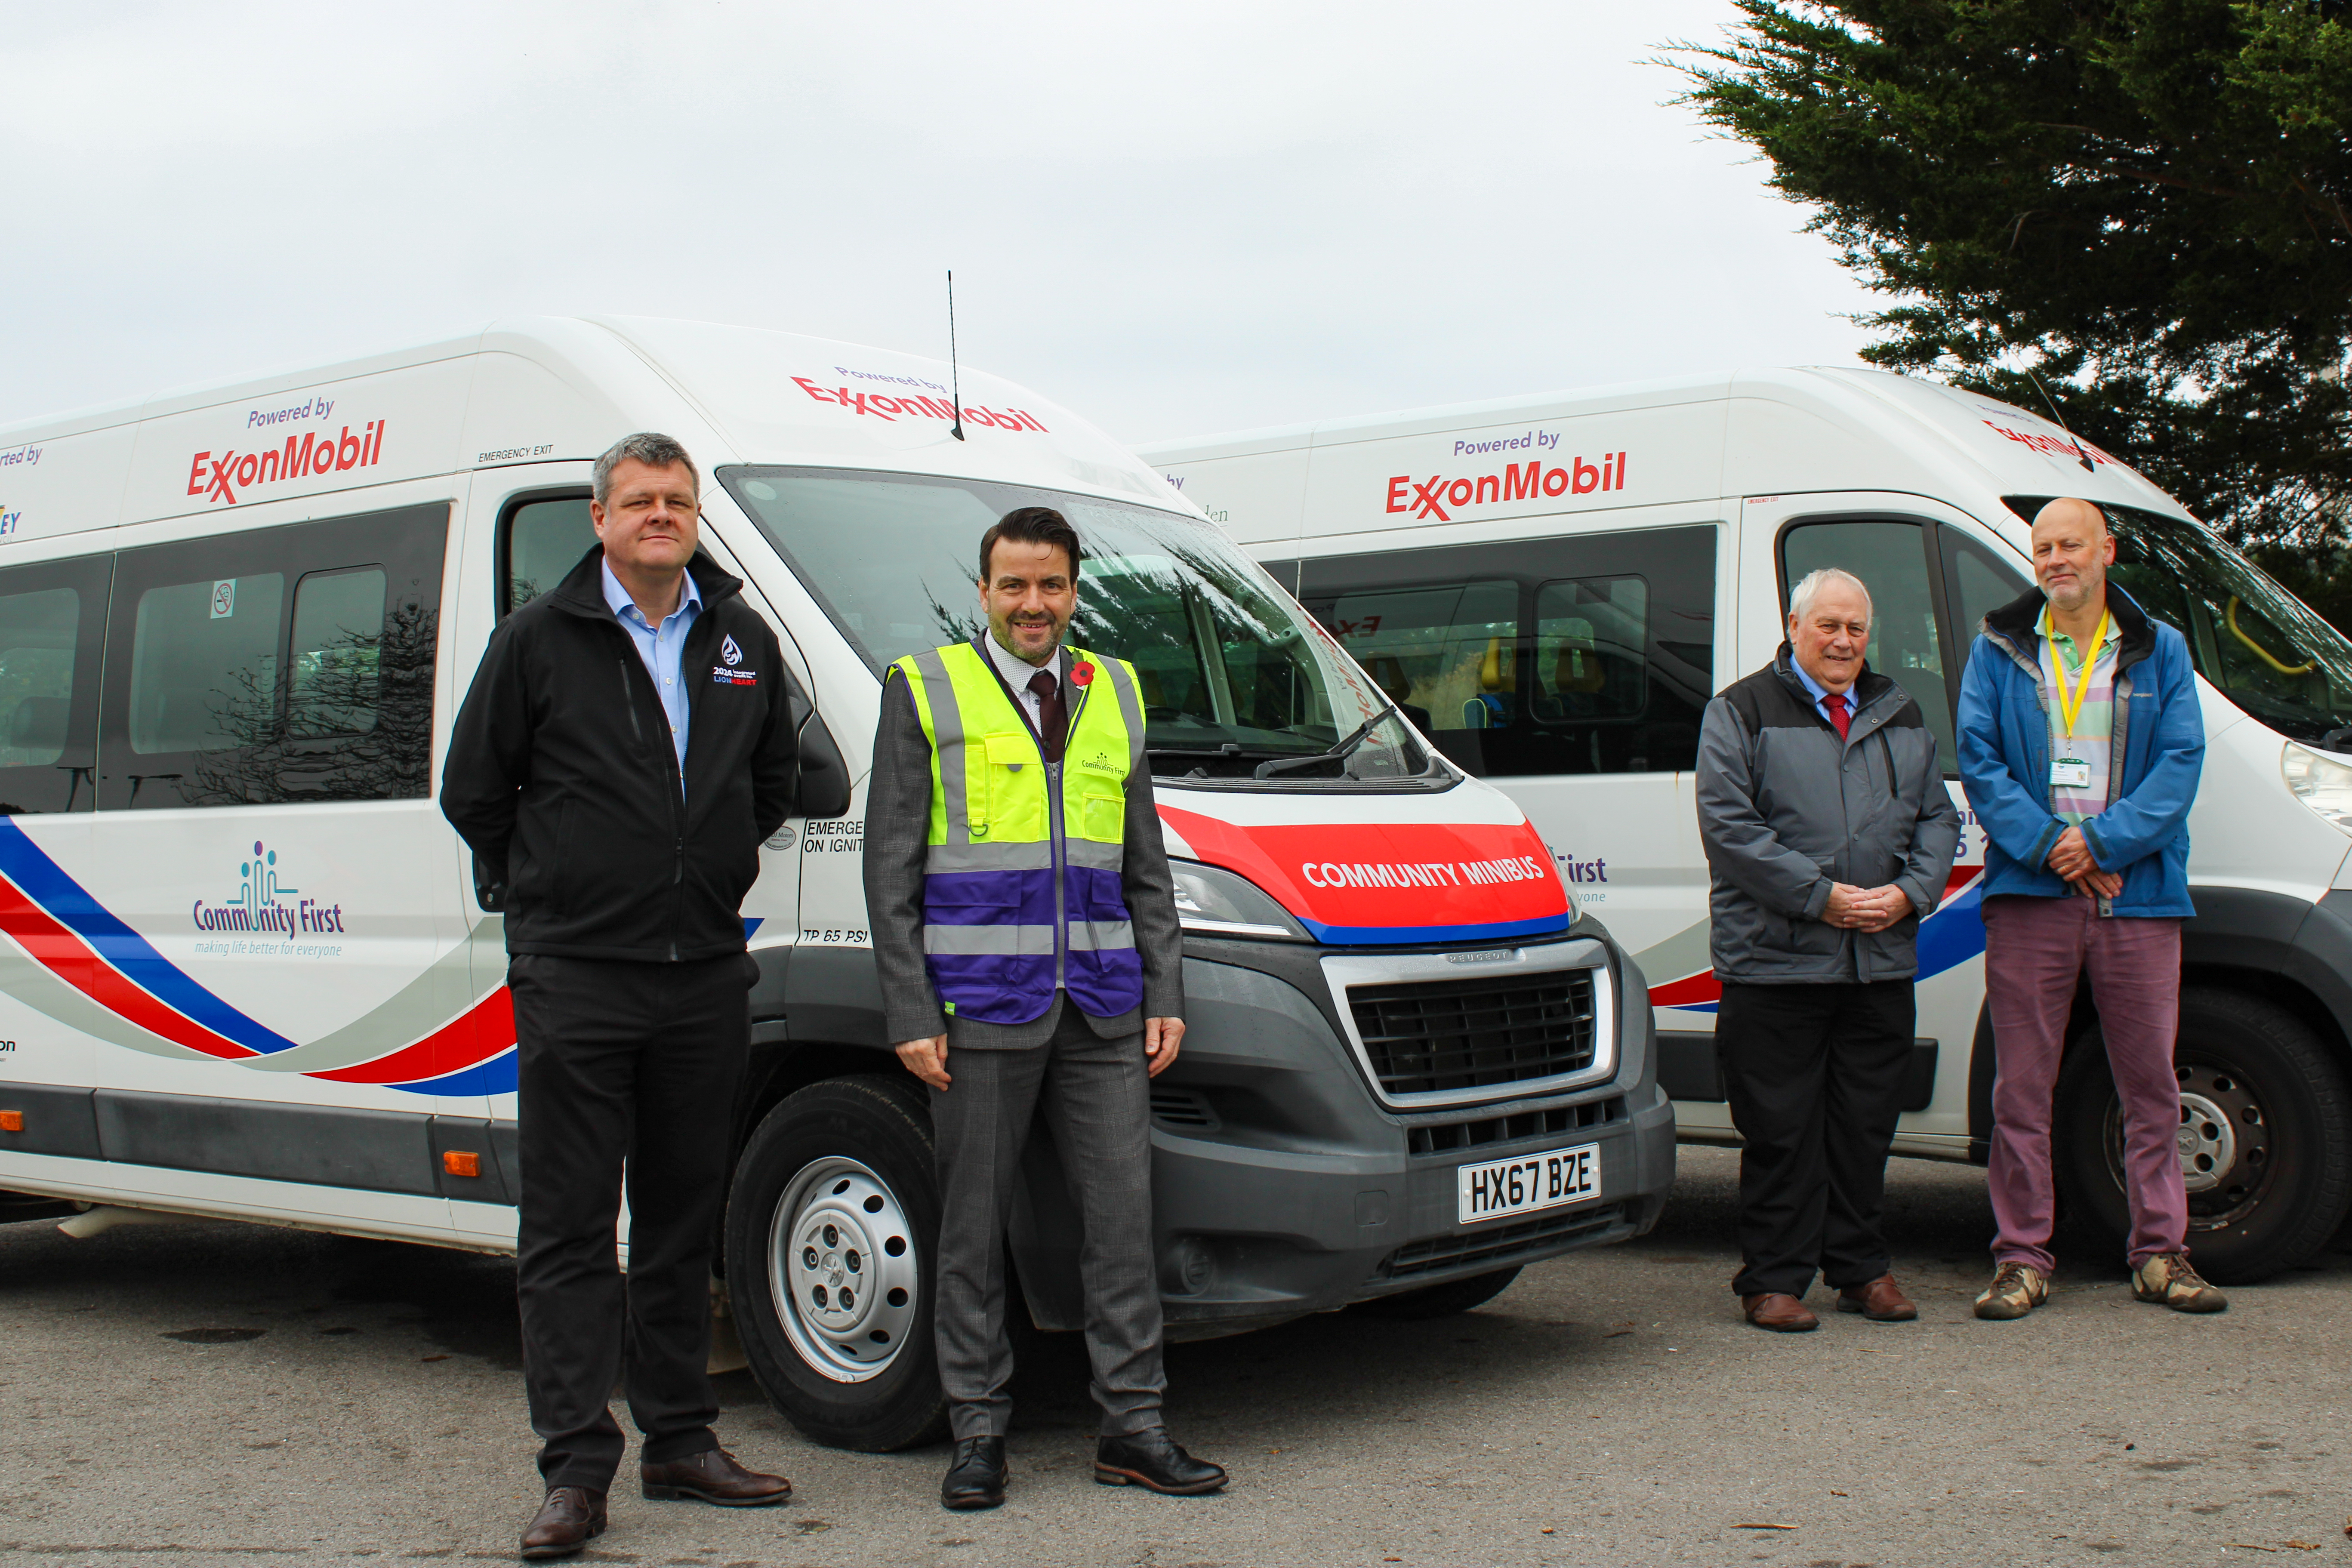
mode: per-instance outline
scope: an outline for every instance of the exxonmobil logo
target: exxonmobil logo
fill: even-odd
[[[792,379],[814,399],[843,406],[861,416],[872,416],[891,423],[901,417],[924,417],[946,421],[954,419],[956,405],[948,399],[937,399],[926,395],[890,395],[856,390],[846,387],[826,388],[805,377],[796,376]],[[1048,429],[1029,414],[1018,409],[991,410],[979,405],[961,405],[963,421],[1009,430],[1029,430],[1046,434]]]
[[[1385,510],[1391,513],[1410,513],[1413,518],[1451,521],[1450,510],[1497,503],[1621,490],[1626,487],[1626,452],[1605,453],[1597,464],[1574,456],[1567,466],[1547,467],[1541,458],[1505,467],[1499,474],[1450,478],[1442,474],[1422,480],[1407,474],[1388,479]]]
[[[347,425],[337,437],[315,432],[288,437],[282,449],[273,447],[257,450],[199,451],[193,456],[186,494],[215,502],[236,505],[244,489],[307,477],[373,466],[381,462],[386,420],[368,422],[356,436]]]
[[[2069,436],[2063,439],[2035,433],[2022,432],[1987,418],[1983,423],[2000,436],[2041,453],[2074,459],[2085,453],[2096,463],[2115,465],[2118,461],[2092,444]]]

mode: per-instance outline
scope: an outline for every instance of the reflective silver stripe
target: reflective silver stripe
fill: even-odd
[[[1038,870],[1051,867],[1051,845],[1047,841],[1000,844],[984,842],[930,846],[927,851],[926,872],[929,874],[959,872]]]
[[[1077,921],[1068,925],[1068,945],[1072,951],[1106,951],[1135,948],[1135,944],[1131,921]]]
[[[934,749],[943,794],[943,805],[948,846],[967,846],[970,840],[964,730],[954,686],[937,648],[912,655],[914,665],[923,679],[932,719]]]
[[[925,952],[946,955],[992,955],[1050,957],[1055,955],[1055,929],[1047,925],[943,925],[928,923],[923,927]]]
[[[1145,721],[1139,692],[1125,664],[1116,659],[1103,659],[1098,661],[1110,680],[1118,700],[1129,738],[1130,773],[1144,766]]]
[[[1075,867],[1118,872],[1123,868],[1123,844],[1101,842],[1071,837],[1065,842],[1066,863]]]

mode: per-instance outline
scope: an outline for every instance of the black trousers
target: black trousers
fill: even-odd
[[[610,1489],[625,1441],[607,1405],[616,1381],[624,1381],[646,1462],[667,1462],[715,1447],[718,1404],[708,1375],[711,1253],[722,1198],[733,1115],[749,1051],[748,991],[755,965],[747,955],[678,964],[609,963],[520,954],[509,966],[519,1044],[520,1185],[518,1288],[530,1417],[543,1446],[539,1463],[546,1485]],[[619,1273],[614,1243],[625,1166],[630,1215],[628,1275]]]
[[[1880,1228],[1885,1163],[1896,1123],[1903,1073],[1916,1021],[1914,983],[1906,979],[1865,984],[1724,984],[1716,1036],[1733,1121],[1746,1142],[1741,1160],[1739,1237],[1744,1263],[1731,1288],[1741,1295],[1777,1292],[1802,1297],[1817,1272],[1832,1288],[1860,1286],[1891,1270]]]

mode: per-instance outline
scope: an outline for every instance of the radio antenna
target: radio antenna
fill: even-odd
[[[959,442],[966,439],[961,422],[960,375],[955,343],[953,289],[953,275],[951,268],[946,272],[948,308],[950,342],[951,395],[952,420],[950,433]]]
[[[2087,472],[2095,473],[2095,467],[2080,442],[2064,422],[2048,391],[2030,369],[2023,369],[2023,373],[2042,395],[2055,421],[2073,444],[2079,461]]]

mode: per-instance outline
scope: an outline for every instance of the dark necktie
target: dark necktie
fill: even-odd
[[[1027,689],[1039,699],[1039,727],[1046,762],[1058,762],[1063,755],[1067,733],[1067,717],[1056,678],[1053,673],[1042,669],[1032,675]]]
[[[1822,703],[1843,741],[1848,736],[1850,728],[1849,701],[1847,696],[1842,693],[1826,693],[1822,699]]]

